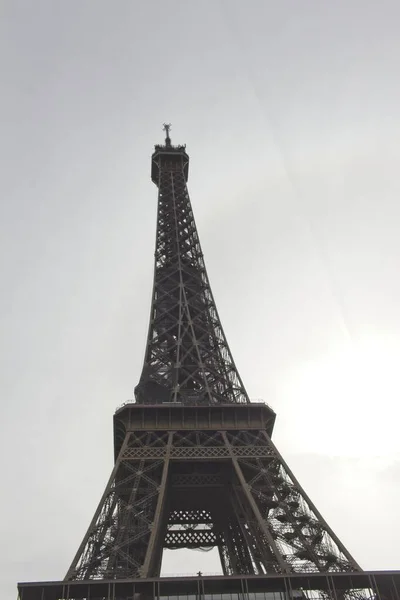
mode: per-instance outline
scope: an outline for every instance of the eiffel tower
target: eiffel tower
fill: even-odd
[[[187,187],[189,160],[185,145],[172,146],[169,125],[164,125],[166,137],[164,145],[156,145],[151,161],[151,177],[158,189],[158,205],[154,279],[149,328],[143,370],[135,392],[135,402],[125,403],[114,415],[115,465],[93,518],[63,582],[19,583],[20,600],[45,600],[89,598],[114,599],[185,597],[231,600],[245,596],[249,600],[296,597],[323,598],[391,598],[399,600],[400,573],[365,573],[330,527],[301,486],[271,440],[275,418],[273,410],[264,403],[251,403],[234,362],[220,321],[208,278]],[[206,549],[218,548],[223,576],[167,578],[160,577],[163,549]]]

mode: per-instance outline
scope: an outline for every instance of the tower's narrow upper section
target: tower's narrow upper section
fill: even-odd
[[[164,124],[163,130],[166,132],[165,145],[156,145],[155,150],[152,156],[152,162],[151,177],[153,182],[159,187],[159,179],[161,170],[178,171],[183,171],[186,183],[188,179],[189,157],[186,152],[186,145],[172,146],[169,134],[171,126],[170,124]]]
[[[225,404],[250,402],[234,363],[220,322],[208,279],[187,187],[189,157],[184,146],[172,146],[169,134],[170,125],[163,125],[166,132],[165,144],[156,146],[152,158],[152,179],[159,188],[155,258],[154,285],[148,337],[143,372],[135,391],[137,403],[158,404],[169,402],[189,404]]]

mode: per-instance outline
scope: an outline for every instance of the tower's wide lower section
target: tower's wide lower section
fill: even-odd
[[[298,572],[353,572],[361,569],[323,518],[299,484],[272,442],[268,430],[268,410],[263,404],[234,409],[231,414],[227,409],[208,407],[143,407],[133,405],[125,407],[116,414],[116,446],[118,450],[115,466],[92,521],[66,576],[66,580],[150,578],[160,576],[163,549],[218,547],[223,575],[256,575]]]

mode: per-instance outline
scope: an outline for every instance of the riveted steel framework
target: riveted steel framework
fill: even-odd
[[[136,390],[136,404],[126,405],[115,415],[115,467],[97,511],[67,575],[67,579],[101,579],[157,576],[160,572],[163,548],[218,548],[224,575],[306,572],[357,571],[359,567],[305,493],[270,440],[275,414],[268,407],[249,404],[249,400],[236,368],[220,323],[208,280],[186,184],[189,158],[183,146],[173,147],[168,135],[165,146],[156,146],[152,159],[152,177],[159,188],[153,300],[143,372]]]
[[[189,159],[183,146],[173,147],[168,136],[165,146],[157,146],[152,158],[152,178],[159,188],[153,295],[149,331],[143,373],[136,390],[137,402],[154,404],[169,401],[188,404],[229,403],[248,403],[249,399],[236,368],[221,325],[209,283],[186,183]]]
[[[266,404],[250,402],[231,355],[218,315],[208,280],[186,184],[189,160],[184,146],[171,146],[168,126],[165,146],[156,146],[152,159],[152,178],[159,188],[154,282],[149,331],[142,374],[135,392],[136,402],[123,405],[114,416],[115,466],[91,523],[65,578],[66,585],[82,582],[148,580],[160,575],[163,548],[218,548],[224,576],[277,576],[288,577],[296,574],[360,574],[361,569],[324,519],[300,485],[271,440],[275,414]],[[321,597],[334,597],[325,586],[321,588]],[[345,596],[343,588],[338,600]]]
[[[226,575],[304,572],[358,571],[359,567],[330,528],[301,487],[272,442],[265,428],[267,408],[261,411],[259,404],[246,407],[247,420],[252,423],[252,429],[243,428],[244,415],[240,407],[236,407],[237,417],[218,429],[188,428],[183,425],[193,422],[198,407],[182,406],[167,423],[165,416],[158,418],[164,424],[162,429],[136,429],[137,413],[143,414],[142,406],[128,404],[117,413],[115,420],[116,441],[125,431],[113,472],[97,511],[67,575],[67,579],[107,579],[115,577],[153,577],[159,575],[163,548],[197,548],[218,547],[223,570]],[[152,407],[153,414],[167,409],[156,405]]]

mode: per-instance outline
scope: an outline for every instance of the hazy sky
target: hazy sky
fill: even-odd
[[[154,143],[162,142],[162,121],[172,121],[172,142],[186,143],[191,160],[189,188],[213,290],[233,354],[251,398],[266,400],[278,414],[274,439],[316,505],[362,566],[369,569],[400,568],[398,507],[400,503],[400,330],[399,229],[400,49],[398,0],[152,0],[2,0],[0,9],[1,113],[1,349],[1,561],[0,598],[14,598],[16,581],[63,578],[97,505],[112,467],[112,415],[117,406],[131,397],[142,367],[151,296],[157,190],[150,180],[150,157]],[[164,573],[219,571],[214,553],[169,553],[164,562]]]

